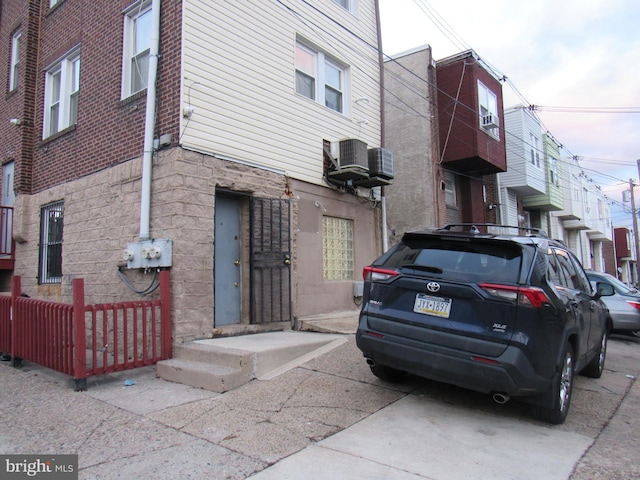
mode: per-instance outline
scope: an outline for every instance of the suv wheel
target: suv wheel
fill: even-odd
[[[403,380],[405,372],[383,365],[377,364],[375,365],[370,365],[371,372],[377,377],[382,380],[388,382],[393,383],[397,383]]]
[[[601,343],[596,355],[588,365],[584,369],[582,373],[586,376],[592,378],[601,378],[603,371],[605,362],[608,336],[605,330],[602,335]]]
[[[557,376],[550,391],[546,394],[552,398],[545,399],[554,406],[550,407],[534,406],[534,415],[543,421],[554,424],[560,424],[564,422],[567,416],[569,410],[572,392],[574,373],[574,353],[571,345],[567,343],[565,350],[560,372]]]

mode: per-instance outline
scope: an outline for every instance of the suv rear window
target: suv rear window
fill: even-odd
[[[468,281],[489,281],[497,283],[517,283],[522,257],[521,247],[511,242],[483,241],[477,240],[471,242],[437,238],[431,238],[412,239],[402,244],[385,259],[383,263],[384,267],[406,270],[427,271],[432,274],[442,274],[446,279]]]

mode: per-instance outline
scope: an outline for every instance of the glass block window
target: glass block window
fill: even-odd
[[[336,281],[341,280],[354,280],[353,220],[324,216],[322,220],[323,226],[323,276],[324,280]]]

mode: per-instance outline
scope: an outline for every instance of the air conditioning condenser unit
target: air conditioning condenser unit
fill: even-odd
[[[369,165],[367,147],[366,143],[357,139],[347,139],[331,143],[331,152],[332,156],[336,161],[336,171],[329,172],[329,176],[337,180],[344,181],[364,179],[368,178],[369,174]]]
[[[357,139],[346,139],[332,144],[332,152],[338,163],[338,168],[357,166],[368,170],[368,160],[367,145],[364,141]]]
[[[372,177],[379,177],[390,180],[394,178],[393,163],[393,154],[390,150],[383,148],[374,148],[368,150],[368,159],[369,175]]]

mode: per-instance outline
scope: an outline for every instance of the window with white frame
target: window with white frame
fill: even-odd
[[[147,88],[149,65],[151,30],[151,5],[149,1],[137,3],[135,7],[125,12],[124,21],[122,95],[123,99]]]
[[[60,201],[41,207],[40,235],[39,268],[38,278],[39,284],[44,284],[61,283],[62,279],[62,251],[63,235],[64,203]]]
[[[455,183],[455,176],[453,172],[446,171],[444,177],[443,184],[445,195],[445,202],[447,206],[452,207],[457,207],[457,199]]]
[[[598,219],[603,219],[604,217],[604,205],[602,201],[602,199],[598,198],[597,201],[597,207],[598,215]]]
[[[354,280],[354,252],[353,229],[353,220],[327,216],[323,216],[322,220],[323,232],[323,278],[330,281],[349,280]]]
[[[591,212],[590,203],[590,197],[588,189],[585,187],[583,187],[583,194],[584,210],[587,214]]]
[[[531,164],[537,167],[540,167],[539,148],[539,141],[538,137],[534,134],[530,132],[530,150]]]
[[[43,139],[77,123],[80,75],[80,51],[76,48],[66,56],[48,68],[46,72],[45,87],[45,106]]]
[[[482,129],[496,138],[499,139],[499,121],[497,96],[486,86],[482,82],[478,80],[477,84],[478,88],[479,121]]]
[[[357,8],[358,4],[357,0],[333,0],[333,1],[347,10],[353,14],[357,14]]]
[[[344,108],[347,91],[347,68],[323,52],[298,42],[297,41],[295,54],[296,64],[296,92],[333,110],[345,114]]]
[[[17,31],[12,35],[11,44],[10,72],[9,85],[9,92],[17,89],[19,81],[20,50],[21,36],[21,31]]]
[[[558,164],[558,159],[550,155],[549,160],[549,178],[550,184],[555,185],[559,185]]]

